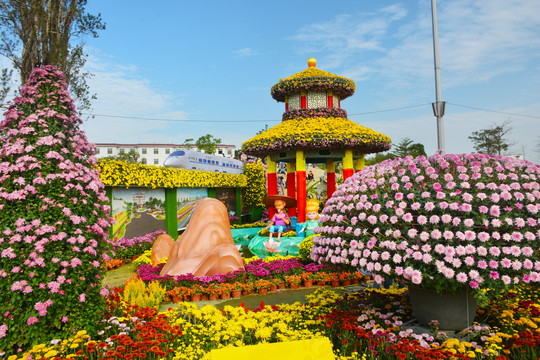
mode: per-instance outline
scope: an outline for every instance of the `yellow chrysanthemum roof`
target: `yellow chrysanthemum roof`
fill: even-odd
[[[330,90],[342,100],[354,94],[355,90],[355,84],[353,80],[340,76],[315,68],[316,60],[312,58],[308,62],[309,67],[303,71],[281,80],[271,88],[271,96],[278,101],[284,102],[287,95],[299,92],[303,90],[310,91],[325,91]]]
[[[272,154],[292,150],[346,149],[358,150],[365,154],[385,151],[391,148],[391,139],[387,136],[355,123],[345,118],[335,117],[316,117],[314,118],[298,118],[285,121],[250,139],[242,144],[242,151],[250,155],[261,157]]]

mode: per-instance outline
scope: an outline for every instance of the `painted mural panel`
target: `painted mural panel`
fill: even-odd
[[[191,217],[194,208],[198,200],[208,197],[208,192],[206,188],[177,188],[177,217],[178,229],[184,229],[187,225]]]
[[[112,197],[112,215],[116,222],[113,226],[112,231],[113,239],[130,238],[141,236],[151,232],[166,228],[165,221],[165,196],[164,189],[132,188],[127,189],[117,188],[113,188]]]
[[[233,188],[218,188],[220,189],[216,189],[216,199],[220,200],[223,204],[224,203],[229,213],[230,214],[235,212],[235,189]]]

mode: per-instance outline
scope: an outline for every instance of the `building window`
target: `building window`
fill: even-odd
[[[142,154],[147,154],[147,149],[145,148],[142,149]]]
[[[159,159],[154,159],[154,165],[158,165],[159,163]]]
[[[170,154],[170,149],[168,148],[165,149],[165,154]]]
[[[119,148],[119,153],[123,154],[124,152],[125,154],[125,149],[121,148],[120,150]]]
[[[100,148],[96,148],[96,154],[100,154]]]
[[[154,154],[159,154],[159,149],[157,148],[154,149]]]
[[[142,158],[141,161],[142,164],[147,164],[147,159],[146,158]]]
[[[112,148],[108,148],[107,151],[107,152],[109,155],[113,153],[113,149]]]

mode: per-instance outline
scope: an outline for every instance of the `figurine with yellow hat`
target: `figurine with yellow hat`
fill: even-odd
[[[273,233],[276,232],[278,233],[277,237],[277,241],[279,241],[283,232],[284,232],[288,225],[291,225],[291,220],[287,214],[286,209],[292,207],[296,207],[296,199],[285,195],[267,195],[263,200],[264,204],[270,207],[274,207],[276,210],[276,214],[272,218],[266,228],[262,230],[270,229],[269,240],[272,241]]]
[[[319,201],[315,199],[308,199],[306,206],[306,216],[308,220],[302,225],[302,228],[299,233],[305,232],[305,236],[307,237],[314,234],[313,229],[319,226],[318,220],[319,218]]]

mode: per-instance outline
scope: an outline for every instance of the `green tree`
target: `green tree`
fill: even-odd
[[[113,156],[109,156],[101,158],[100,161],[114,160],[127,162],[128,163],[138,163],[139,161],[140,154],[133,150],[128,151],[130,152],[124,153],[120,153],[117,155]]]
[[[366,166],[368,166],[376,164],[385,160],[394,158],[394,156],[390,153],[377,153],[377,154],[371,157],[367,157],[365,161]]]
[[[199,150],[205,153],[210,154],[214,154],[218,146],[218,145],[222,143],[222,140],[218,138],[214,138],[212,135],[208,134],[198,138],[195,144]]]
[[[91,74],[82,70],[87,58],[83,48],[84,40],[87,35],[98,37],[98,30],[105,30],[105,25],[102,21],[100,14],[94,15],[86,13],[85,8],[87,0],[0,0],[0,29],[2,36],[0,43],[0,54],[9,59],[14,67],[20,74],[21,84],[25,83],[34,68],[41,65],[54,65],[62,71],[73,95],[79,102],[79,110],[90,108],[92,99],[96,96],[91,94],[86,80]]]
[[[48,343],[51,338],[66,339],[83,329],[96,336],[105,310],[104,298],[100,296],[103,254],[108,248],[106,240],[110,223],[108,199],[96,168],[92,148],[80,126],[83,122],[77,116],[62,73],[53,66],[47,65],[34,70],[9,109],[4,120],[0,122],[0,164],[7,168],[16,167],[17,171],[3,172],[0,199],[0,230],[5,240],[0,242],[0,275],[0,315],[0,327],[7,332],[0,339],[0,349],[9,354],[20,348],[29,349],[34,345]]]
[[[425,150],[423,145],[419,143],[414,143],[412,139],[405,137],[393,148],[390,154],[394,157],[398,157],[403,158],[408,155],[411,155],[415,157],[422,155],[426,156]]]
[[[6,98],[12,86],[11,84],[11,80],[13,72],[13,70],[7,69],[2,69],[1,73],[0,74],[0,106],[1,108],[4,104]]]
[[[265,124],[265,127],[257,132],[256,135],[258,135],[268,130],[268,124]]]
[[[513,144],[509,140],[505,138],[512,130],[511,121],[506,121],[499,125],[494,124],[489,128],[472,132],[471,136],[467,137],[473,142],[473,146],[476,152],[494,155],[502,155],[502,153],[508,150]]]

